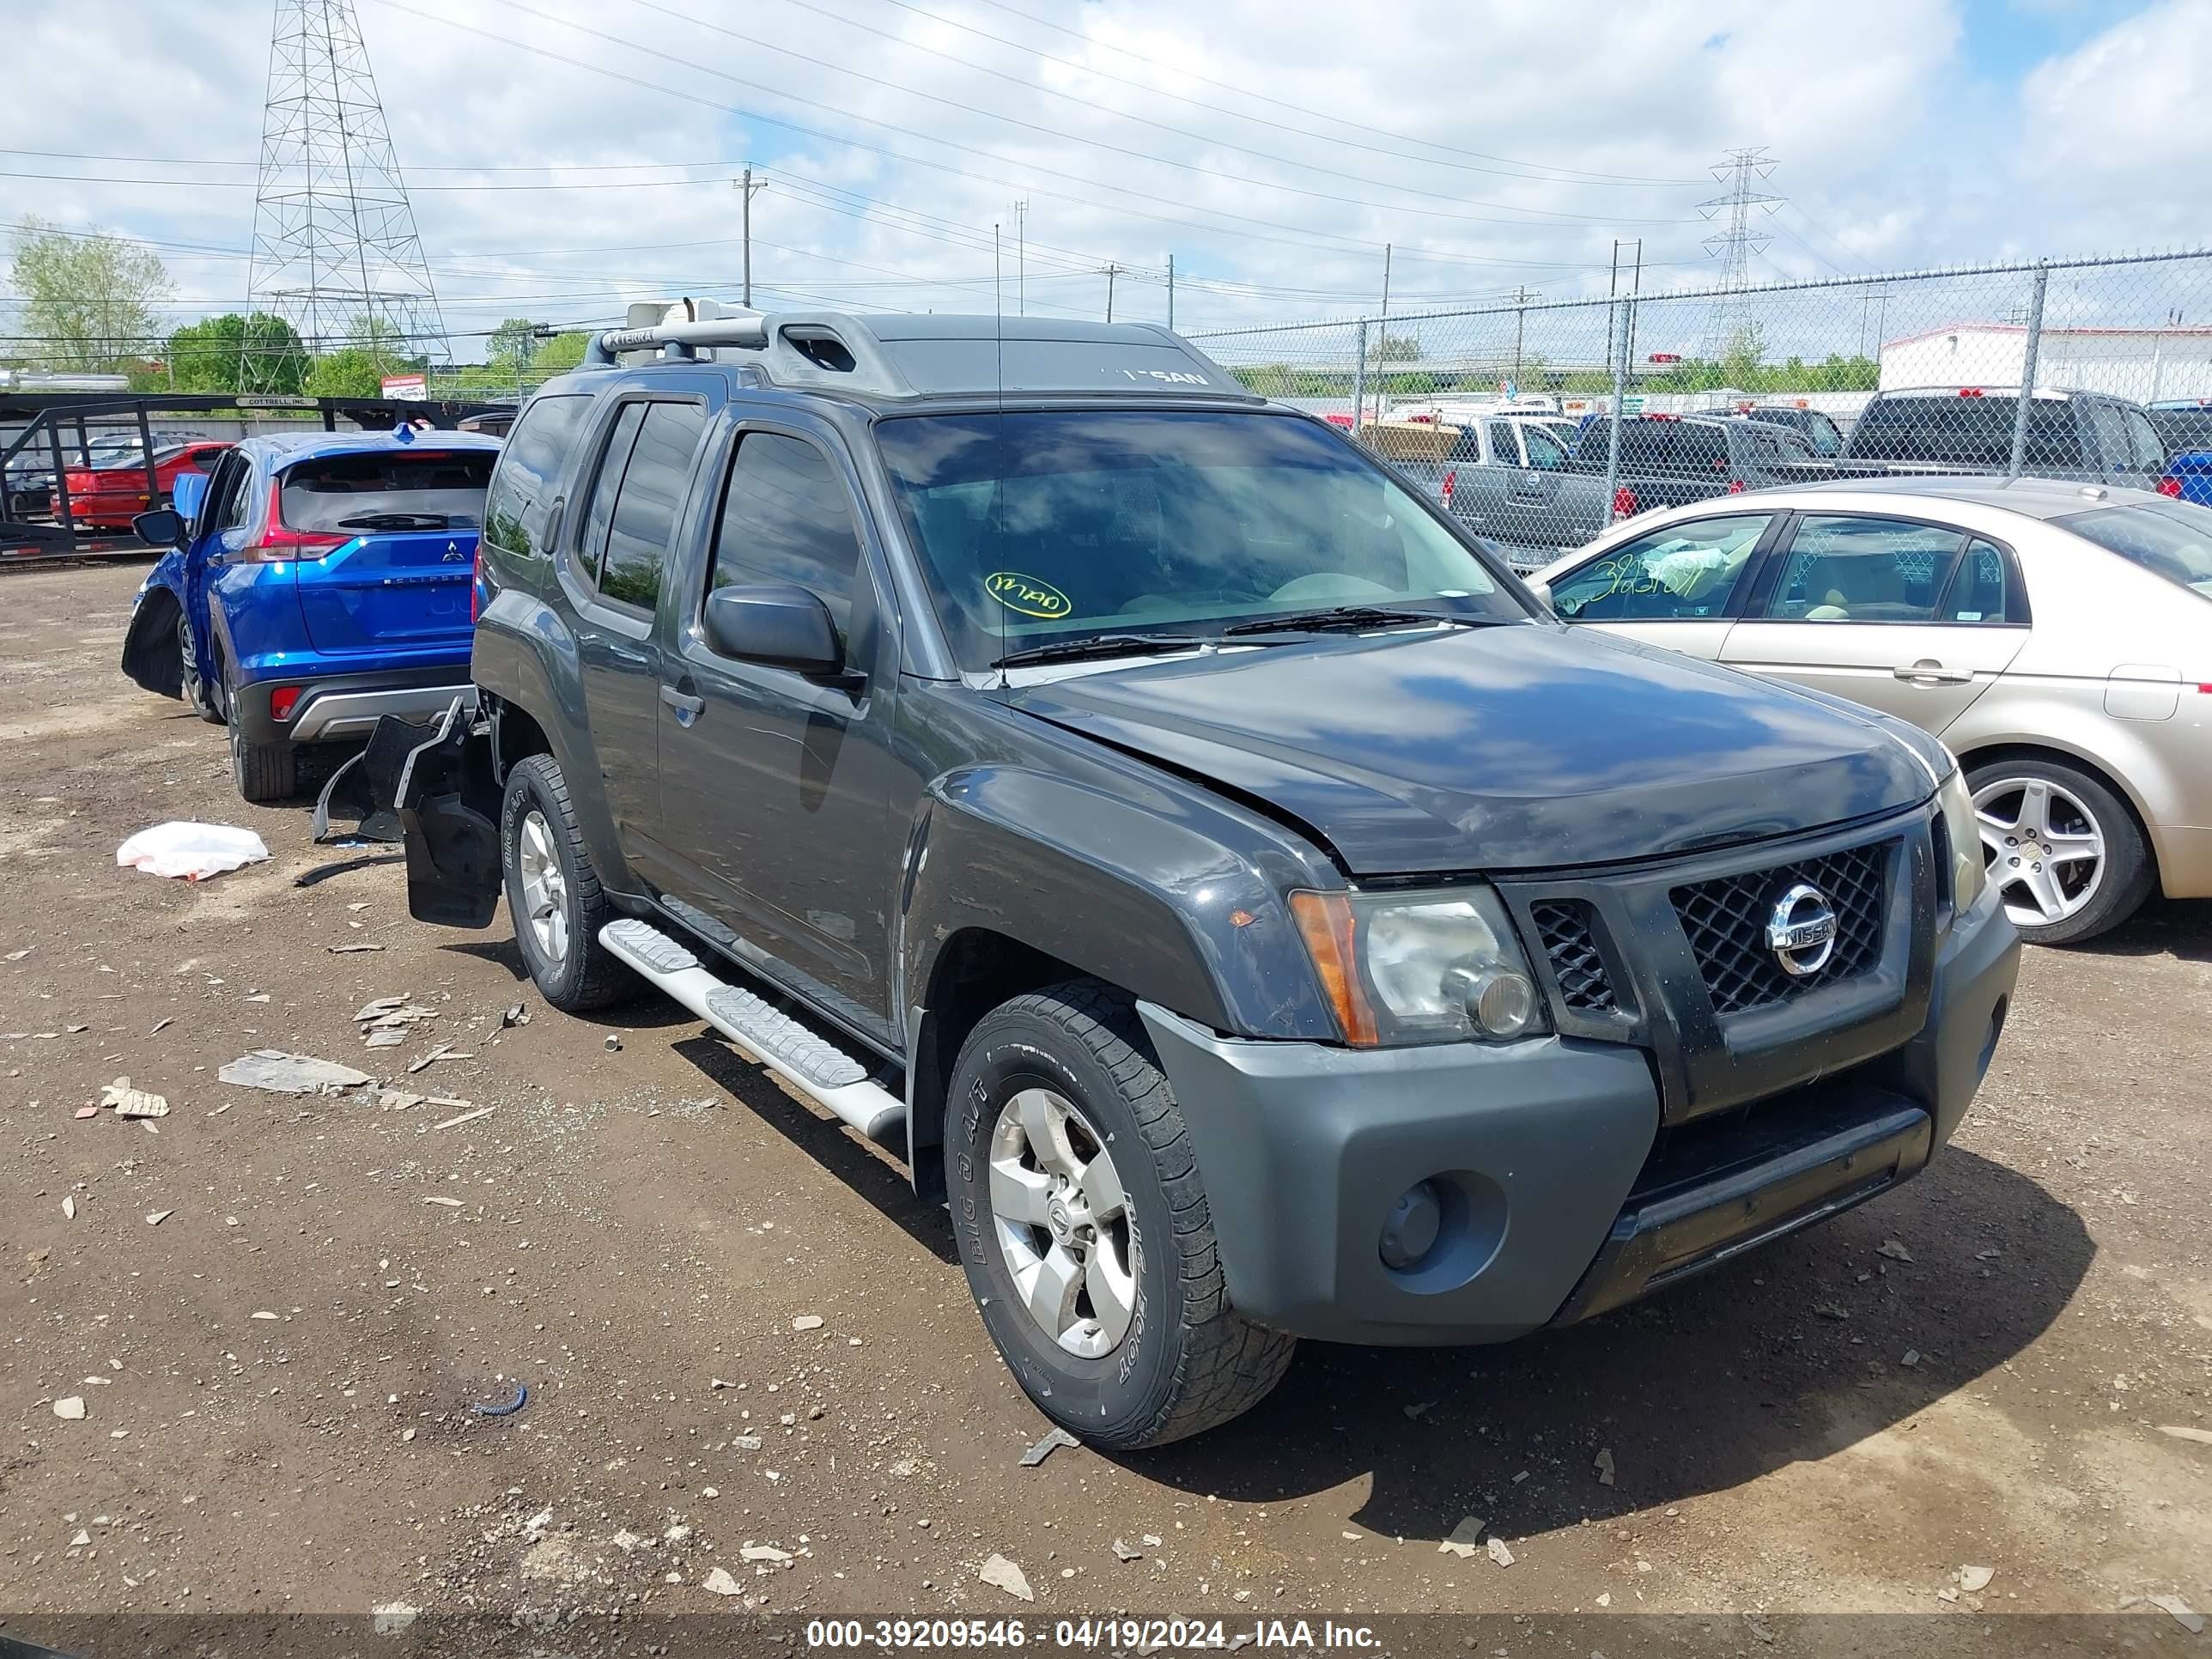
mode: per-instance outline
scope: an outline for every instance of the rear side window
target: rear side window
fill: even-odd
[[[596,584],[604,558],[617,495],[647,406],[641,402],[631,402],[622,407],[603,450],[596,471],[578,548],[579,562]]]
[[[2123,414],[2118,406],[2100,401],[2090,401],[2085,405],[2089,428],[2094,438],[2100,465],[2107,469],[2127,469],[2133,465],[2130,433]]]
[[[2019,402],[2017,396],[1968,397],[1948,394],[1878,397],[1862,414],[1845,449],[1850,459],[1941,464],[1981,470],[2002,470],[2008,465]],[[2080,471],[2084,467],[2081,444],[2074,427],[2074,406],[2068,401],[2043,398],[2032,399],[2023,464],[2032,471]]]
[[[281,518],[285,527],[299,531],[365,532],[473,528],[481,525],[495,454],[488,451],[447,452],[413,449],[337,455],[298,462],[283,473],[281,484]]]
[[[823,599],[842,635],[847,632],[860,547],[845,486],[823,453],[810,442],[772,432],[744,434],[732,461],[717,536],[713,586],[781,582],[805,587]]]
[[[1771,619],[1822,622],[1929,622],[1935,618],[1939,590],[1964,539],[1960,531],[1869,516],[1809,514],[1800,520],[1766,611]]]
[[[586,393],[539,397],[526,408],[501,450],[487,497],[484,524],[487,539],[507,551],[527,556],[540,553],[553,487],[592,399]]]
[[[2138,409],[2124,407],[2121,414],[2129,431],[2135,453],[2135,465],[2140,471],[2161,471],[2167,462],[2166,447],[2145,413]]]
[[[648,613],[655,608],[676,518],[683,502],[693,460],[705,425],[706,413],[699,404],[672,402],[640,405],[645,410],[614,502],[599,583],[602,596],[611,600]]]
[[[1972,541],[1952,575],[1939,611],[1939,620],[1950,623],[1997,624],[2011,620],[2024,620],[2025,604],[2014,591],[2008,560],[2001,548],[1978,538]]]

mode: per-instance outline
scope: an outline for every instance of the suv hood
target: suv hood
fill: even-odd
[[[1547,869],[1660,855],[1798,832],[1917,804],[1934,789],[1922,761],[1872,716],[1685,656],[1589,630],[1507,624],[1437,634],[1335,637],[1087,674],[1015,690],[1010,701],[1021,710],[1255,799],[1318,834],[1352,874]]]

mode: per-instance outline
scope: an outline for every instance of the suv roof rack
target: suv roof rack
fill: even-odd
[[[727,307],[720,317],[694,320],[685,317],[602,331],[588,341],[582,368],[614,368],[623,354],[657,349],[666,358],[686,361],[710,352],[714,361],[750,366],[770,385],[896,399],[951,395],[1147,393],[1260,404],[1266,400],[1182,337],[1158,325],[972,315],[881,313],[865,316],[831,311],[769,314]]]

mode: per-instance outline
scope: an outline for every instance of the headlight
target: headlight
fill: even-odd
[[[1486,886],[1442,890],[1365,894],[1301,892],[1291,895],[1291,907],[1346,1041],[1362,1047],[1476,1038],[1503,1042],[1546,1030],[1543,1008],[1529,965],[1498,896]]]
[[[1965,911],[1979,898],[1986,882],[1985,860],[1978,815],[1967,791],[1962,770],[1954,765],[1939,788],[1937,799],[1948,843],[1951,862],[1950,877],[1954,910]]]

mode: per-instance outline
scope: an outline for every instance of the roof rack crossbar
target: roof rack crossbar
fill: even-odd
[[[584,362],[588,366],[611,366],[622,352],[659,348],[672,343],[694,348],[717,347],[762,349],[768,344],[767,319],[758,315],[690,322],[665,323],[648,326],[602,331],[587,343]]]

